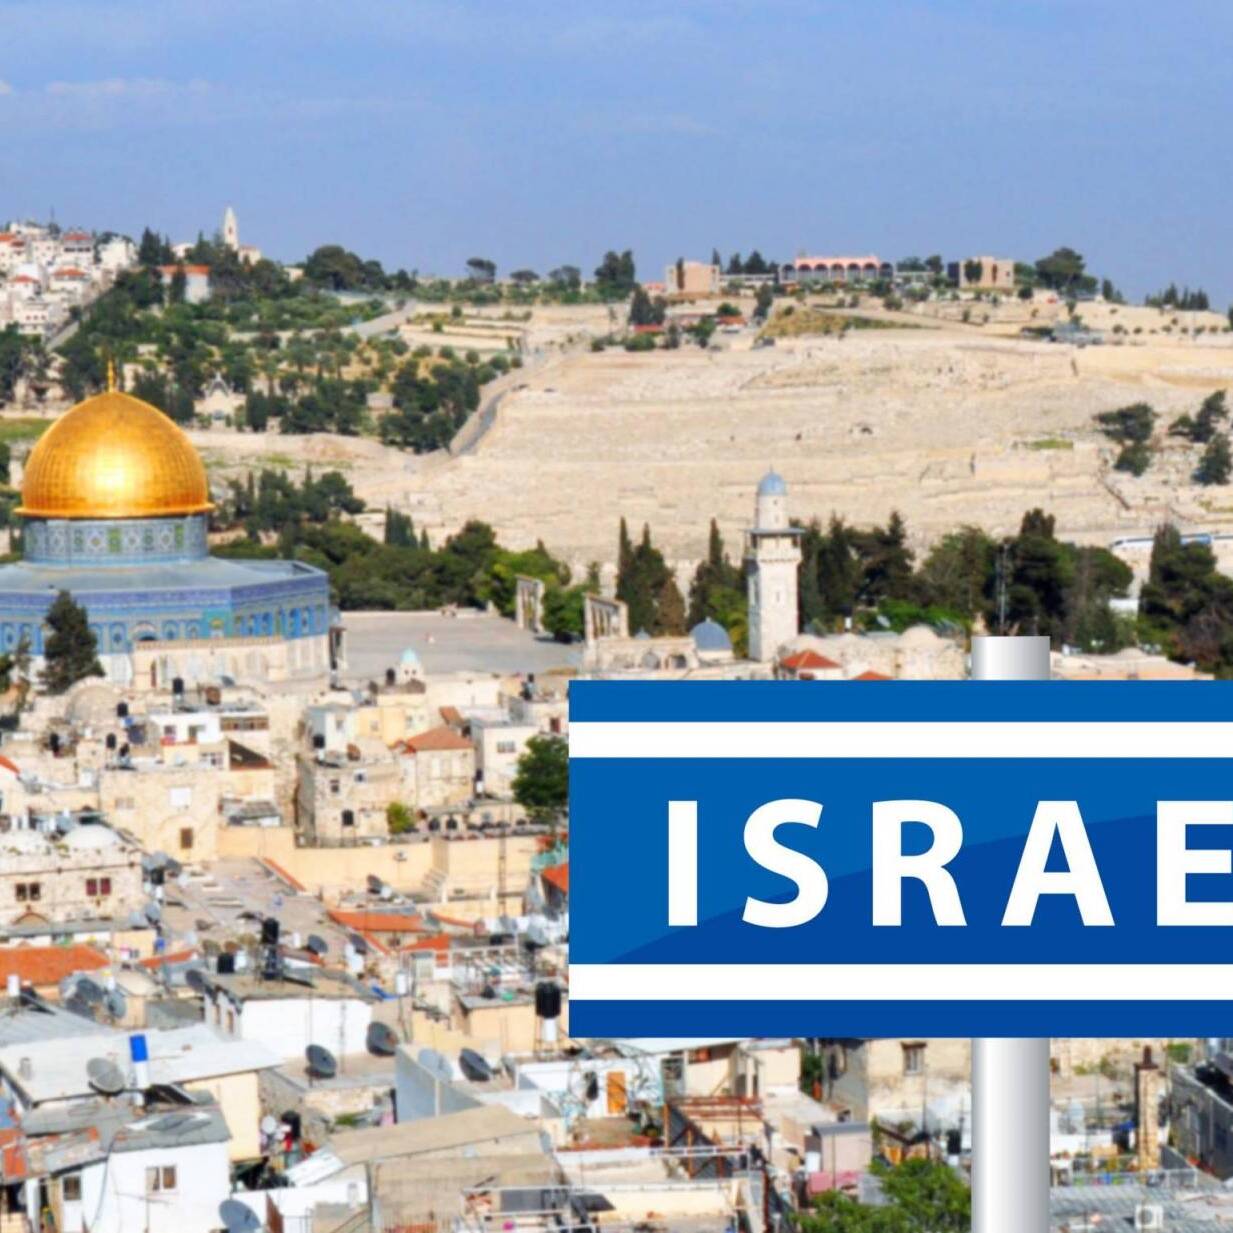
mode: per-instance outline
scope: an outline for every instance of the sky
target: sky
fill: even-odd
[[[1135,299],[1172,281],[1207,288],[1216,307],[1233,301],[1228,192],[1233,156],[1233,75],[1227,71],[1233,4],[1212,0],[624,0],[0,0],[0,217],[56,217],[61,223],[136,234],[147,224],[179,241],[216,230],[227,203],[237,210],[242,238],[281,260],[297,260],[322,243],[339,243],[390,267],[460,276],[468,256],[490,257],[502,271],[573,264],[591,272],[606,248],[633,249],[641,278],[659,278],[670,260],[754,249],[783,262],[802,252],[1036,258],[1066,243]]]

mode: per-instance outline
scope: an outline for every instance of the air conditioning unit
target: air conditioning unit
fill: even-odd
[[[1163,1205],[1145,1203],[1137,1205],[1134,1217],[1134,1228],[1145,1233],[1160,1233],[1164,1228],[1164,1214]]]

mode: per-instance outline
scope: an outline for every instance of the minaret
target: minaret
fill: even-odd
[[[239,247],[238,224],[234,209],[229,205],[225,211],[222,226],[222,243],[234,252],[238,252]]]
[[[779,648],[798,634],[798,566],[801,559],[800,542],[801,530],[790,525],[787,508],[787,487],[781,476],[771,469],[761,480],[757,490],[755,524],[748,532],[745,563],[748,589],[748,624],[749,656],[756,661],[766,662],[774,659]]]

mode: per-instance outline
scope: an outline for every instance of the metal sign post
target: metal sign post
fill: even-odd
[[[1049,1228],[1049,1038],[977,1038],[972,1041],[972,1197],[973,1233],[1042,1233]],[[1048,680],[1050,675],[1049,638],[990,636],[973,638],[971,675],[973,680]]]

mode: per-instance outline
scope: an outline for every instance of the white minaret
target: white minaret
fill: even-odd
[[[755,524],[747,533],[746,564],[748,600],[749,657],[755,661],[766,662],[774,659],[779,648],[798,634],[798,567],[801,557],[799,542],[802,531],[789,524],[786,483],[772,469],[761,479],[757,490]]]
[[[239,246],[238,225],[236,216],[232,207],[228,205],[223,216],[222,231],[222,243],[234,252],[238,252]]]

